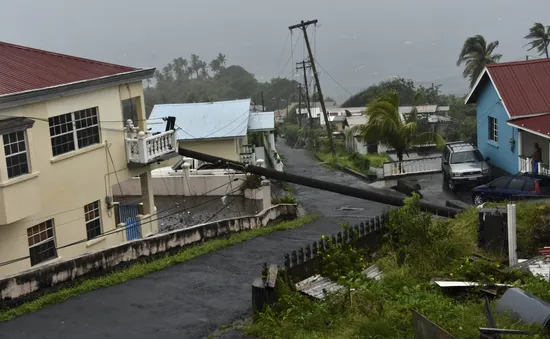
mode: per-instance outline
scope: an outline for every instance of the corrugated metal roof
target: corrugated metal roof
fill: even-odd
[[[550,59],[539,59],[537,60],[492,64],[487,66],[487,70],[497,89],[511,117],[519,117],[527,115],[543,113],[550,113]]]
[[[377,280],[381,280],[383,276],[382,272],[377,265],[372,265],[364,270],[362,273],[364,275],[369,278]]]
[[[151,132],[164,132],[166,123],[158,118],[170,116],[176,117],[176,131],[178,140],[212,139],[221,138],[244,137],[247,132],[250,111],[250,99],[239,100],[201,103],[177,104],[167,104],[155,105],[147,122],[148,128],[151,128]]]
[[[99,78],[139,70],[135,68],[107,63],[77,57],[6,43],[0,41],[0,95],[7,95],[25,91],[29,91],[71,83]]]
[[[510,124],[525,129],[550,137],[550,115],[542,115],[540,116],[521,118],[507,121]]]
[[[301,292],[311,297],[318,299],[324,299],[326,296],[325,291],[329,293],[338,291],[344,288],[343,286],[339,284],[319,275],[315,275],[297,283],[296,285],[296,289]]]
[[[415,106],[417,110],[418,113],[433,113],[437,112],[438,106],[436,105],[422,105],[418,106]],[[399,106],[399,113],[402,114],[407,114],[411,113],[413,106]]]
[[[352,117],[347,117],[346,119],[348,126],[352,127],[358,125],[363,125],[368,123],[368,118],[365,116],[350,116]]]
[[[274,112],[251,112],[249,116],[248,125],[248,130],[254,132],[252,131],[257,131],[274,130],[275,128],[274,118],[275,114]]]

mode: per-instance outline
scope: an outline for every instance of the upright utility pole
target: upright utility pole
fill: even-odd
[[[262,90],[261,95],[261,97],[262,111],[265,112],[265,107],[264,98],[264,94]]]
[[[299,127],[301,130],[301,116],[302,98],[302,89],[300,84],[298,84],[298,90],[299,96],[298,109],[298,113],[297,115]],[[288,110],[287,113],[288,115]]]
[[[318,20],[313,20],[305,22],[302,20],[300,24],[298,24],[288,27],[292,31],[293,29],[300,28],[303,32],[305,41],[309,56],[310,64],[312,68],[314,77],[316,82],[319,99],[323,113],[324,118],[333,156],[337,155],[336,154],[330,123],[328,119],[324,100],[317,72],[315,63],[307,33],[307,27],[312,24],[317,24]]]
[[[302,67],[298,66],[297,65],[297,69],[303,69],[304,81],[305,92],[306,102],[309,120],[310,129],[313,129],[313,123],[310,104],[309,93],[307,79],[307,74],[306,69],[309,68],[309,63],[307,66],[305,60],[301,62],[296,63]]]

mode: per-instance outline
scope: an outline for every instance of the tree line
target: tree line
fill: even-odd
[[[219,53],[215,58],[208,62],[201,59],[199,55],[193,54],[187,59],[180,57],[174,59],[161,69],[156,71],[154,77],[154,85],[151,80],[144,91],[147,113],[149,114],[155,104],[207,102],[251,98],[254,103],[261,106],[262,100],[262,93],[266,110],[272,111],[277,109],[286,108],[297,96],[296,90],[298,82],[280,77],[274,78],[267,82],[259,82],[254,75],[241,66],[237,65],[227,65],[227,59],[225,54]]]

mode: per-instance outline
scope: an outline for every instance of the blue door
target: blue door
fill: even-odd
[[[139,213],[139,205],[135,204],[127,203],[129,204],[119,203],[119,216],[120,222],[126,223],[126,236],[127,240],[133,240],[141,238],[140,229],[140,223],[136,217]]]

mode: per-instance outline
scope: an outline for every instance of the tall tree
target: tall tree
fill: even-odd
[[[475,36],[468,38],[464,43],[457,62],[457,67],[465,63],[465,67],[463,73],[463,77],[470,79],[470,89],[474,85],[478,77],[482,72],[486,66],[486,65],[496,63],[501,59],[502,55],[500,54],[493,54],[494,50],[498,47],[499,43],[498,41],[494,41],[487,44],[483,36],[479,35],[475,35]]]
[[[217,60],[220,67],[220,68],[224,68],[226,64],[226,55],[221,53],[220,52],[216,58],[216,60]]]
[[[215,75],[219,74],[221,67],[219,60],[216,58],[211,61],[209,65],[210,69],[214,72]]]
[[[192,54],[191,57],[190,66],[191,70],[195,73],[197,78],[198,78],[200,74],[199,73],[202,67],[202,63],[199,56],[195,54]]]
[[[360,137],[364,140],[370,143],[380,143],[385,145],[394,149],[399,161],[403,161],[403,155],[407,153],[412,146],[430,143],[434,143],[440,148],[444,147],[445,142],[441,136],[431,131],[423,132],[419,132],[418,125],[417,111],[414,107],[405,120],[401,118],[399,111],[400,101],[397,92],[391,92],[383,95],[370,104],[367,108],[369,122],[365,125],[356,126],[352,129],[351,133],[359,132]],[[421,98],[418,93],[414,95],[413,101],[417,101]]]
[[[523,38],[531,40],[526,46],[530,46],[529,51],[536,49],[537,53],[538,51],[540,56],[546,54],[546,58],[549,58],[550,34],[550,26],[545,26],[541,23],[535,23],[530,29],[528,34]]]

